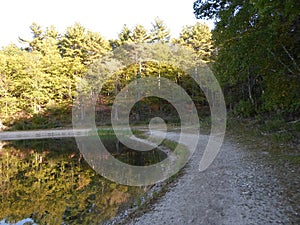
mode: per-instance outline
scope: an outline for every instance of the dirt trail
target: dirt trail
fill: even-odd
[[[199,172],[198,169],[200,160],[208,139],[208,136],[203,135],[196,151],[184,170],[184,174],[170,189],[153,207],[150,211],[138,218],[128,224],[148,225],[159,224],[174,224],[178,225],[189,224],[201,225],[216,224],[295,224],[300,224],[300,207],[296,200],[300,200],[299,193],[300,181],[299,177],[300,171],[299,167],[291,165],[275,164],[270,159],[270,154],[260,150],[254,151],[244,150],[228,141],[224,143],[219,154],[211,166],[205,172]],[[168,133],[167,138],[173,140],[178,140],[178,134],[174,133]],[[289,197],[289,194],[298,194],[298,197]],[[286,186],[286,182],[292,182],[290,186]],[[182,143],[188,147],[190,143]],[[289,190],[295,185],[297,185],[295,189]],[[295,205],[292,201],[296,201]]]

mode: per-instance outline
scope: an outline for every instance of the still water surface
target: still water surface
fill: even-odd
[[[114,217],[124,204],[130,205],[136,197],[143,193],[143,189],[138,187],[132,187],[116,184],[102,177],[92,170],[82,157],[78,149],[74,138],[58,139],[29,140],[6,142],[6,144],[0,151],[0,225],[14,224],[99,224]],[[122,144],[118,143],[114,137],[107,137],[101,140],[115,157],[124,162],[134,165],[143,165],[155,163],[164,159],[167,156],[162,152],[156,149],[152,151],[139,153],[130,149],[125,148]]]

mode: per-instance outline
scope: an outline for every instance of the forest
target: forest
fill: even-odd
[[[32,40],[19,39],[25,47],[20,48],[14,45],[5,46],[1,51],[1,97],[0,118],[5,126],[18,130],[70,126],[72,105],[74,100],[78,94],[76,87],[77,82],[87,78],[102,87],[101,93],[95,90],[91,90],[92,83],[87,85],[85,92],[90,92],[90,96],[99,98],[97,107],[101,112],[101,119],[110,109],[114,98],[119,91],[130,82],[140,77],[155,76],[165,77],[185,87],[190,93],[193,99],[200,104],[205,102],[203,95],[195,86],[190,76],[185,72],[163,59],[172,54],[170,46],[182,46],[176,50],[178,57],[174,61],[200,62],[204,64],[209,63],[213,52],[213,48],[210,29],[205,25],[200,23],[184,27],[178,39],[171,39],[170,31],[161,19],[156,18],[152,25],[152,29],[148,31],[141,25],[137,25],[130,29],[125,24],[119,35],[117,40],[105,40],[99,33],[88,30],[78,23],[66,29],[65,33],[59,34],[54,27],[43,28],[36,23],[31,24]],[[152,104],[152,108],[159,107],[163,111],[161,104],[168,105],[161,99],[145,99],[139,106],[139,111],[148,111],[146,104]],[[120,64],[123,59],[128,59],[128,66],[121,68]],[[168,113],[172,110],[167,105]],[[113,73],[108,77],[108,71]],[[146,59],[151,55],[151,60]],[[154,56],[151,52],[157,52]],[[112,54],[117,56],[112,58]],[[142,62],[139,57],[143,57]],[[101,83],[105,77],[105,82]]]
[[[204,95],[195,86],[190,76],[179,68],[163,61],[140,61],[136,58],[131,65],[118,70],[119,61],[110,61],[110,65],[105,67],[103,61],[121,48],[125,49],[124,57],[133,56],[140,50],[137,46],[144,44],[152,44],[152,48],[157,48],[161,55],[167,54],[166,46],[179,46],[190,51],[194,61],[207,65],[211,68],[221,85],[229,113],[235,117],[250,118],[267,118],[276,115],[286,121],[297,121],[300,110],[300,98],[299,29],[299,1],[293,0],[280,2],[263,0],[232,1],[222,0],[215,1],[199,0],[194,2],[194,13],[197,18],[215,20],[215,27],[211,32],[207,25],[198,22],[193,25],[188,25],[183,28],[178,38],[172,38],[166,24],[159,18],[155,19],[150,30],[146,30],[142,25],[136,25],[131,28],[125,25],[118,35],[118,40],[105,40],[100,33],[89,30],[78,23],[66,28],[65,33],[59,33],[54,26],[44,28],[35,23],[30,26],[32,37],[29,41],[19,37],[23,47],[12,45],[3,47],[0,52],[0,119],[2,126],[14,129],[27,129],[60,127],[70,124],[72,103],[76,97],[76,82],[87,76],[101,76],[102,71],[115,70],[114,74],[106,81],[100,94],[102,106],[97,106],[105,113],[109,109],[116,94],[129,82],[142,76],[161,76],[172,80],[185,88],[199,108],[205,108],[207,102]],[[161,100],[150,99],[151,107],[158,107],[163,110],[161,105],[167,105]],[[180,60],[193,60],[181,58]],[[156,102],[156,106],[151,103]]]
[[[216,75],[221,83],[227,102],[228,108],[236,114],[247,117],[251,116],[260,115],[280,114],[287,118],[291,116],[299,116],[300,96],[300,56],[299,58],[300,47],[299,43],[300,39],[300,15],[299,17],[300,4],[298,0],[280,1],[258,0],[248,0],[244,1],[238,0],[219,0],[215,1],[201,0],[194,1],[194,12],[197,18],[208,19],[215,19],[215,28],[212,32],[212,37],[217,54],[213,66]]]
[[[0,141],[0,181],[1,199],[0,223],[15,223],[22,220],[26,224],[92,224],[113,219],[123,208],[140,209],[142,214],[146,214],[148,209],[162,214],[167,225],[171,223],[173,218],[180,220],[183,214],[175,215],[178,211],[195,213],[194,218],[188,218],[187,223],[196,223],[197,218],[208,217],[208,222],[217,223],[227,218],[254,224],[299,222],[299,186],[300,94],[300,0],[275,1],[265,0],[194,0],[192,7],[196,18],[214,20],[215,26],[213,30],[201,22],[185,26],[177,38],[172,37],[167,24],[159,18],[155,18],[149,30],[138,24],[131,27],[124,25],[116,39],[106,40],[101,33],[90,30],[78,23],[66,28],[64,32],[59,32],[54,26],[44,27],[35,22],[30,25],[28,31],[33,35],[29,40],[19,36],[20,45],[11,44],[0,49],[0,130],[28,130],[72,128],[72,112],[74,104],[92,100],[96,102],[95,109],[96,125],[104,127],[97,131],[109,152],[119,160],[132,165],[153,165],[169,156],[166,151],[173,152],[178,143],[165,139],[163,145],[165,152],[158,149],[140,154],[120,144],[113,130],[109,129],[113,102],[120,91],[131,82],[138,83],[140,78],[153,77],[157,79],[157,89],[161,88],[159,78],[167,78],[183,88],[195,104],[201,125],[211,125],[209,103],[206,96],[193,78],[193,73],[202,72],[194,69],[209,67],[222,88],[227,109],[227,140],[213,168],[199,174],[198,161],[192,161],[182,172],[163,183],[160,189],[153,189],[152,196],[143,194],[149,191],[148,187],[132,187],[115,183],[98,174],[87,162],[74,138],[56,138],[36,140]],[[176,134],[179,122],[175,108],[165,99],[149,96],[135,104],[130,115],[132,124],[145,125],[154,117],[162,117]],[[173,190],[166,200],[172,206],[153,210],[151,205],[168,190]],[[181,146],[177,159],[187,159],[186,149]],[[81,91],[88,99],[77,99]],[[185,175],[196,178],[187,181]],[[180,178],[186,185],[180,186]],[[228,224],[235,220],[223,221]],[[135,132],[144,138],[141,132]],[[152,219],[161,219],[158,215]],[[136,216],[133,212],[129,217]],[[83,85],[78,89],[78,83]]]

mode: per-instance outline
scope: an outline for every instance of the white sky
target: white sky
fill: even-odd
[[[144,25],[147,29],[151,28],[151,24],[157,16],[162,19],[171,31],[172,37],[177,37],[182,29],[183,25],[194,25],[197,21],[194,16],[193,11],[193,4],[194,0],[107,0],[86,0],[82,1],[76,0],[6,0],[1,1],[0,24],[0,46],[5,46],[11,43],[18,43],[18,37],[28,39],[32,37],[29,27],[35,21],[44,28],[54,25],[60,32],[64,32],[67,26],[71,26],[76,22],[93,31],[100,32],[102,36],[108,39],[113,38],[117,38],[118,33],[121,31],[123,25],[127,24],[130,28],[137,24]],[[212,28],[212,22],[206,23]]]

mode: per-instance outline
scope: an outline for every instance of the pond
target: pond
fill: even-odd
[[[83,159],[78,149],[74,138],[65,138],[63,139],[51,139],[29,140],[6,142],[6,145],[0,149],[0,225],[15,224],[100,224],[107,220],[112,219],[125,204],[128,206],[134,202],[132,201],[143,193],[145,189],[138,187],[133,187],[117,184],[106,179],[97,174]],[[151,164],[162,160],[167,156],[162,152],[156,149],[152,151],[140,153],[126,148],[121,144],[117,142],[114,136],[107,136],[102,139],[103,143],[111,152],[113,156],[122,161],[134,165],[142,165]]]

